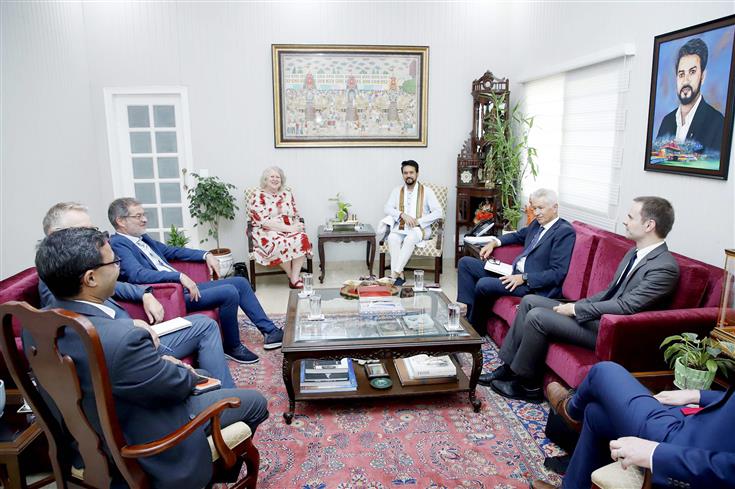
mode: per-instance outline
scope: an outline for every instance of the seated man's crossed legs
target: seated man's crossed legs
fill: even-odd
[[[240,340],[238,320],[238,308],[241,308],[264,336],[265,343],[263,348],[270,349],[281,347],[283,332],[269,319],[259,302],[247,280],[241,277],[232,277],[219,280],[197,284],[200,294],[199,300],[194,302],[187,290],[185,295],[187,310],[194,311],[218,308],[223,332],[223,344],[225,356],[240,363],[248,364],[258,362],[258,357],[244,346]]]

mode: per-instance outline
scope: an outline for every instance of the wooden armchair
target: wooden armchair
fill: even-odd
[[[260,190],[259,187],[253,187],[245,190],[245,213],[247,222],[246,225],[246,237],[249,254],[249,277],[253,291],[256,291],[256,277],[261,276],[281,274],[285,274],[284,270],[277,266],[263,270],[264,267],[257,265],[257,270],[253,251],[254,247],[253,242],[253,226],[250,217],[250,209],[249,211],[250,202],[256,192]],[[306,272],[313,273],[313,269],[312,254],[306,255],[306,261],[304,265]],[[303,217],[300,222],[304,222]],[[290,191],[288,187],[285,188]]]
[[[431,237],[423,247],[416,247],[411,258],[417,257],[424,258],[434,258],[434,282],[439,283],[442,271],[443,245],[444,219],[439,219],[431,225]],[[442,208],[444,216],[446,216],[448,193],[447,187],[431,183],[423,183],[433,190]],[[386,264],[386,255],[389,251],[388,246],[384,236],[379,236],[379,277],[385,276]],[[405,269],[412,270],[418,268],[416,267],[408,267]]]
[[[138,462],[138,458],[159,454],[173,447],[188,437],[198,428],[211,420],[212,434],[209,438],[213,462],[213,477],[210,483],[227,481],[239,475],[240,462],[245,461],[248,475],[230,487],[245,488],[256,488],[260,455],[252,443],[250,429],[242,422],[233,424],[224,429],[220,429],[220,415],[225,409],[239,406],[240,400],[235,397],[219,400],[176,431],[161,439],[149,443],[133,446],[127,445],[117,417],[105,358],[96,329],[86,317],[60,309],[40,311],[22,302],[10,302],[0,306],[1,329],[0,346],[14,380],[31,407],[46,435],[49,443],[49,452],[57,485],[61,488],[99,488],[110,487],[114,474],[120,474],[131,488],[146,488],[151,486],[150,480]],[[79,336],[87,356],[101,434],[93,429],[91,420],[82,409],[82,392],[76,367],[72,358],[58,351],[58,341],[70,328]],[[14,316],[34,341],[27,359],[34,377],[57,407],[64,425],[56,417],[32,381],[16,346],[12,323]],[[68,444],[71,436],[78,444],[78,450],[84,462],[84,470],[74,469],[71,462],[72,451]],[[234,436],[233,431],[240,431],[240,436]]]

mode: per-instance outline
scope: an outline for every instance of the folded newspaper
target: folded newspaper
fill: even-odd
[[[175,332],[193,325],[189,320],[179,317],[150,326],[159,336],[161,336]]]

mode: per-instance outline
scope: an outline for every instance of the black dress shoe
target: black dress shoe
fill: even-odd
[[[490,373],[485,374],[481,374],[478,381],[481,385],[490,386],[493,380],[510,380],[515,379],[516,375],[507,364],[503,364]]]
[[[536,403],[543,401],[543,393],[541,387],[532,387],[524,386],[518,379],[508,381],[496,380],[491,383],[491,388],[497,393],[507,398]]]

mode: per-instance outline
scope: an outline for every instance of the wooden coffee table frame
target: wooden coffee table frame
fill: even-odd
[[[292,291],[289,299],[287,320],[282,348],[283,358],[282,373],[289,400],[289,410],[283,414],[286,423],[291,424],[295,411],[296,401],[315,401],[341,399],[361,399],[382,398],[463,392],[468,392],[470,402],[475,412],[480,412],[481,401],[476,398],[476,388],[482,368],[481,338],[462,317],[462,323],[469,336],[459,336],[395,337],[363,338],[352,340],[341,340],[294,342],[298,295],[297,291]],[[345,357],[356,359],[372,359],[383,360],[393,382],[392,388],[381,390],[372,388],[363,368],[356,364],[354,365],[358,386],[357,391],[331,393],[305,394],[300,391],[300,361],[306,359],[328,359],[337,360]],[[422,354],[433,355],[445,355],[459,352],[469,353],[473,360],[470,378],[458,367],[458,381],[438,384],[411,386],[402,386],[395,369],[392,359]],[[441,298],[447,302],[447,297],[441,294]]]
[[[324,246],[325,242],[354,242],[367,241],[366,252],[366,263],[370,275],[372,275],[376,248],[376,239],[375,232],[372,226],[368,224],[362,224],[361,231],[326,231],[323,226],[318,226],[318,246],[320,274],[319,278],[320,284],[324,281],[326,266],[326,262]]]

